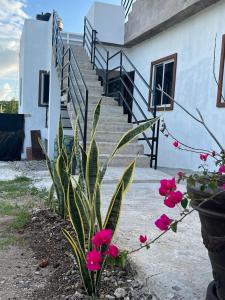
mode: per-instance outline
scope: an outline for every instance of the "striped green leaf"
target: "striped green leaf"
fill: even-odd
[[[116,229],[119,219],[122,203],[124,191],[124,187],[123,182],[120,182],[119,186],[117,187],[116,191],[111,200],[111,201],[106,217],[103,228],[104,227],[106,229],[111,229],[113,232],[114,233]]]
[[[152,119],[142,124],[141,124],[134,128],[130,130],[122,136],[121,140],[119,142],[116,146],[112,153],[106,161],[103,166],[101,170],[100,177],[100,182],[102,181],[104,177],[108,166],[111,161],[116,153],[117,153],[117,151],[126,145],[131,142],[139,135],[154,125],[159,119],[159,117]]]
[[[97,127],[99,120],[101,110],[101,106],[102,98],[101,98],[97,105],[95,109],[93,123],[91,135],[91,139],[93,139],[95,135]]]
[[[98,148],[96,143],[94,139],[93,138],[90,144],[88,153],[87,157],[86,170],[86,180],[89,198],[92,203],[96,190],[98,181],[99,171],[99,157]]]
[[[135,166],[136,161],[134,159],[126,169],[123,174],[118,184],[115,192],[110,203],[110,205],[108,209],[104,224],[104,228],[108,229],[112,229],[114,233],[116,229],[120,214],[122,203],[123,197],[124,199],[125,194],[128,190],[131,183],[132,183],[134,174]]]
[[[85,232],[83,220],[81,211],[80,210],[78,205],[79,199],[77,192],[74,190],[73,189],[71,181],[70,180],[68,187],[68,200],[67,198],[68,205],[68,209],[70,221],[76,233],[76,234],[81,250],[82,248],[84,252],[85,250]]]
[[[59,154],[62,150],[64,145],[64,140],[63,127],[61,118],[60,117],[58,131],[57,142],[58,148],[58,152]]]
[[[68,231],[64,230],[63,229],[63,234],[64,234],[71,247],[72,250],[77,264],[79,268],[82,281],[86,291],[90,296],[95,292],[95,288],[93,280],[91,277],[91,275],[88,271],[86,267],[86,263],[85,252],[84,252],[81,250],[79,248],[73,238],[69,233]]]
[[[101,230],[103,226],[102,222],[101,209],[101,197],[100,188],[98,184],[97,187],[95,195],[95,206],[96,216],[98,224],[99,230]]]

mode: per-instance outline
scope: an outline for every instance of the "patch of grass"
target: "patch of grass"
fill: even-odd
[[[0,197],[5,198],[11,198],[16,197],[23,196],[29,193],[30,185],[32,182],[33,181],[29,178],[24,176],[19,176],[21,177],[16,177],[14,180],[0,181]]]
[[[15,229],[17,230],[22,228],[28,223],[30,216],[29,210],[25,208],[21,208],[23,209],[19,209],[17,214],[15,218],[9,225],[10,228]]]
[[[4,201],[0,201],[0,215],[5,216],[14,216],[16,213],[19,207],[17,205],[13,205]]]
[[[16,236],[10,233],[7,233],[5,232],[0,234],[0,250],[2,250],[9,247],[10,246],[15,245],[17,242],[17,240]]]

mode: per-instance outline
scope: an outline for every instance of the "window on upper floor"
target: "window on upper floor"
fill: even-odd
[[[150,109],[153,109],[156,103],[157,110],[173,110],[173,104],[167,95],[162,92],[168,93],[169,96],[174,97],[175,89],[176,74],[177,58],[177,54],[172,55],[168,56],[153,62],[152,61],[151,68],[151,75],[150,84],[152,89],[155,93],[150,93],[149,99]],[[163,91],[156,90],[160,86]]]
[[[219,76],[218,85],[217,102],[217,107],[225,107],[225,70],[224,72],[225,64],[225,35],[223,35],[222,40],[222,47],[221,54],[220,67]]]
[[[49,92],[50,76],[49,72],[41,70],[40,72],[39,70],[39,95],[38,104],[41,108],[42,107],[48,106],[49,100]]]

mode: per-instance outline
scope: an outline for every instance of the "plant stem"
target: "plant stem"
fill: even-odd
[[[163,232],[155,238],[149,242],[144,245],[137,248],[128,253],[128,255],[132,254],[150,246],[150,245],[154,243],[160,238],[164,235],[171,230],[172,230],[172,227],[170,226],[167,230]],[[183,217],[178,220],[174,221],[171,225],[175,224],[175,223],[177,224],[181,222],[182,222],[182,220],[192,213],[195,210],[193,209],[189,211],[183,216]]]
[[[224,154],[224,149],[223,147],[215,136],[208,127],[205,123],[205,122],[202,117],[199,119],[196,117],[185,108],[172,97],[167,93],[163,91],[161,87],[159,86],[160,87],[156,89],[158,90],[168,97],[171,101],[175,103],[184,111],[190,116],[197,122],[201,124],[205,127],[206,130],[209,134],[219,147]]]

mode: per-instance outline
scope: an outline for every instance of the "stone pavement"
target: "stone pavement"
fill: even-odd
[[[198,214],[194,212],[192,215],[188,216],[184,222],[178,226],[178,233],[174,233],[170,232],[152,246],[150,250],[144,249],[137,253],[130,256],[133,267],[137,272],[140,279],[150,287],[151,292],[154,296],[154,300],[204,300],[206,289],[208,284],[212,279],[211,269],[206,250],[203,246],[200,231],[200,223],[198,218]],[[172,218],[178,216],[179,212],[173,209],[166,208],[163,204],[163,198],[158,194],[159,182],[162,178],[170,178],[178,170],[168,169],[157,170],[136,168],[134,182],[126,196],[122,209],[121,218],[116,237],[116,241],[121,248],[129,250],[134,249],[139,246],[138,240],[139,234],[145,234],[151,239],[161,232],[155,227],[154,222],[161,214],[166,213]],[[35,185],[39,188],[49,188],[51,181],[46,170],[35,168],[23,167],[22,163],[15,171],[14,164],[0,163],[0,180],[7,179],[12,179],[19,175],[25,175],[34,179]],[[109,168],[105,178],[102,190],[102,199],[103,213],[105,212],[118,180],[123,172],[124,168]],[[185,191],[185,186],[179,184],[179,190]]]

